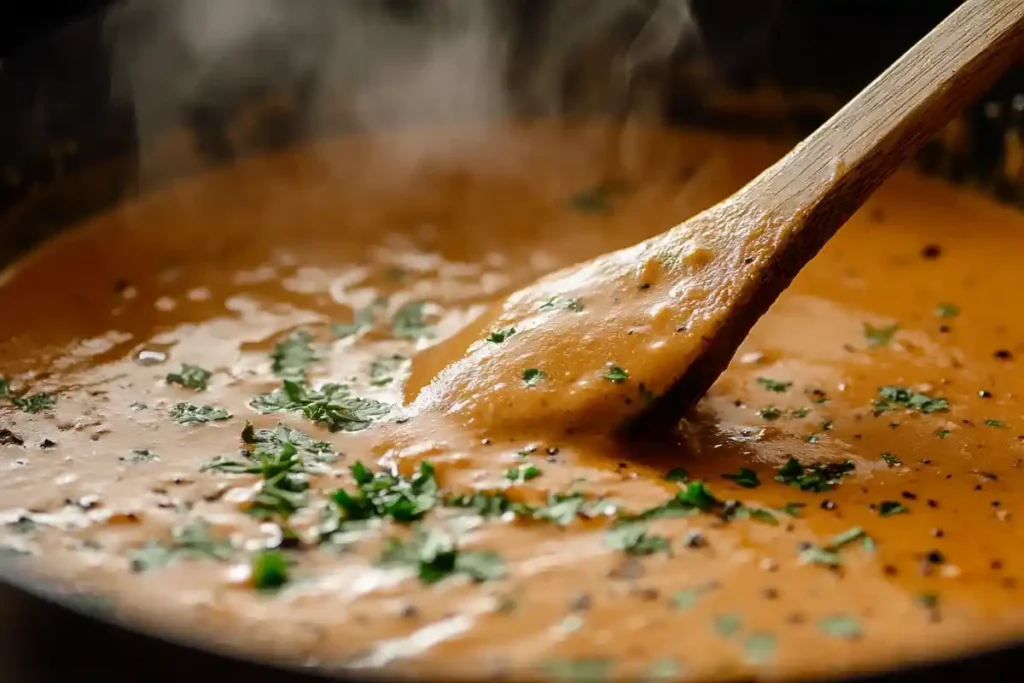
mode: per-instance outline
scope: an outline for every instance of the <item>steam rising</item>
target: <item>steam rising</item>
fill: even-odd
[[[636,86],[646,75],[663,72],[679,49],[694,44],[696,35],[687,0],[446,0],[123,0],[108,17],[106,31],[116,68],[115,93],[134,104],[142,156],[157,133],[196,113],[227,111],[243,101],[281,91],[300,101],[303,111],[302,124],[313,132],[342,122],[349,127],[372,127],[407,121],[456,122],[473,119],[602,110],[626,114],[634,105]],[[437,149],[417,151],[428,156],[447,152]]]

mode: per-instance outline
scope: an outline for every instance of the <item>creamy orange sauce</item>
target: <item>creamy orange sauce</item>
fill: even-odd
[[[0,275],[0,369],[12,388],[0,402],[0,541],[7,555],[70,586],[110,598],[117,613],[137,622],[254,657],[321,667],[386,667],[425,676],[617,676],[786,678],[874,669],[1017,639],[1024,629],[1022,525],[1024,381],[1016,371],[1024,330],[1013,296],[1019,276],[1011,255],[1024,248],[1024,218],[979,196],[904,172],[885,185],[808,267],[754,330],[707,398],[671,432],[616,440],[585,424],[568,433],[555,416],[563,399],[554,383],[517,387],[514,400],[488,404],[486,421],[401,407],[452,358],[448,349],[477,343],[486,306],[548,272],[644,240],[729,195],[783,151],[756,141],[659,130],[632,131],[628,146],[602,129],[549,124],[490,132],[473,154],[460,149],[449,161],[412,164],[405,151],[440,142],[437,131],[338,139],[304,150],[251,160],[124,204],[45,245]],[[461,557],[487,558],[486,582],[459,572],[427,585],[412,566],[377,564],[390,538],[412,539],[411,525],[387,519],[324,528],[332,491],[357,492],[350,467],[358,462],[412,476],[423,461],[434,465],[439,492],[425,494],[435,505],[413,526],[457,543]],[[335,457],[307,457],[309,490],[291,517],[251,515],[263,476],[200,469],[217,456],[245,463],[241,433],[248,419],[260,430],[282,423],[332,445]],[[368,429],[332,432],[297,412],[258,414],[249,402],[282,385],[271,364],[274,346],[301,330],[315,353],[307,384],[343,383],[354,396],[395,406]],[[544,510],[548,495],[582,493],[596,518],[480,517],[450,501],[481,490]],[[632,523],[646,537],[623,541],[622,519],[663,504],[699,480],[720,502],[687,514]],[[854,467],[818,492],[792,487],[790,457],[807,465],[852,462]],[[289,562],[285,585],[260,591],[251,563],[268,546]],[[221,408],[232,417],[191,426],[174,421],[174,405],[183,402]],[[628,376],[614,383],[603,363],[590,379],[641,393],[632,372],[644,357],[606,359]],[[203,392],[166,381],[184,362],[212,372]],[[577,330],[611,329],[584,307],[555,306],[545,316],[571,316]],[[202,522],[207,553],[181,554],[181,529]],[[614,181],[622,191],[596,195],[591,188]],[[55,403],[27,398],[48,391]],[[282,526],[297,538],[282,544]]]

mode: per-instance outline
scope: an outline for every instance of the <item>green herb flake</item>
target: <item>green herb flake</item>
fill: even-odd
[[[681,610],[691,610],[696,604],[703,591],[699,589],[683,589],[673,592],[671,599],[671,603],[674,608]]]
[[[192,425],[205,423],[213,421],[223,421],[231,418],[232,414],[223,408],[207,405],[197,405],[185,402],[180,402],[173,405],[170,410],[170,416],[177,423],[183,425]]]
[[[253,554],[250,561],[251,579],[254,587],[259,590],[272,590],[280,588],[289,581],[288,559],[281,551],[274,549],[264,549]]]
[[[353,336],[372,326],[374,319],[374,310],[372,306],[359,309],[354,312],[352,321],[348,323],[336,323],[331,326],[331,332],[336,339],[341,339]]]
[[[997,428],[1005,428],[1006,424],[1004,421],[995,419],[986,419],[984,424],[987,426]]]
[[[800,502],[789,502],[780,507],[779,511],[789,516],[796,517],[800,517],[803,509],[806,505],[806,503]]]
[[[740,631],[741,625],[741,620],[739,616],[735,614],[724,614],[716,616],[713,620],[713,628],[718,635],[725,638],[729,638],[735,635]]]
[[[554,660],[549,662],[544,666],[544,674],[553,681],[572,683],[590,683],[605,680],[611,668],[611,660],[600,658],[583,658],[579,659]]]
[[[801,419],[806,417],[810,414],[811,410],[808,408],[801,408],[790,411],[790,417],[794,419]]]
[[[935,310],[936,315],[941,318],[952,318],[958,316],[961,311],[960,307],[953,304],[945,303],[940,303]]]
[[[939,602],[939,594],[932,592],[925,592],[917,595],[917,602],[926,609],[933,609],[937,607]]]
[[[778,419],[782,415],[782,411],[778,408],[774,406],[766,406],[758,411],[759,416],[766,420],[771,421]]]
[[[689,474],[686,469],[677,466],[670,469],[664,476],[664,481],[684,481],[689,478]]]
[[[897,501],[882,501],[878,507],[880,517],[888,517],[899,514],[907,513],[909,510],[901,503]]]
[[[48,408],[53,407],[56,403],[56,399],[53,394],[44,392],[12,398],[11,403],[25,413],[34,414]]]
[[[182,364],[181,369],[176,373],[169,373],[166,377],[166,381],[170,384],[176,384],[188,389],[199,391],[205,391],[208,387],[209,380],[212,376],[212,372],[199,366],[188,364]]]
[[[503,330],[497,330],[490,333],[485,340],[490,343],[499,344],[504,342],[517,332],[515,327],[510,327]]]
[[[373,473],[359,461],[349,467],[356,484],[355,490],[340,488],[333,492],[330,497],[334,507],[334,516],[326,523],[321,526],[321,533],[327,535],[340,530],[349,522],[371,519],[388,518],[400,523],[411,523],[419,520],[440,503],[439,488],[432,463],[423,460],[416,475],[408,478],[386,472]]]
[[[824,547],[827,551],[836,551],[866,536],[865,531],[859,527],[854,527],[832,537]]]
[[[311,335],[305,331],[297,331],[282,341],[276,344],[271,356],[273,374],[279,378],[297,382],[305,381],[308,369],[317,359],[317,355],[311,345]]]
[[[641,680],[651,681],[662,680],[674,680],[678,677],[679,671],[678,665],[672,660],[668,659],[658,660],[651,663]]]
[[[799,556],[800,562],[806,564],[816,564],[831,567],[839,567],[842,563],[842,559],[839,554],[834,551],[817,546],[813,546],[802,551]]]
[[[503,577],[505,573],[504,566],[500,556],[490,551],[468,551],[458,548],[454,540],[446,534],[437,530],[432,530],[425,532],[417,532],[411,540],[403,541],[392,537],[377,562],[384,566],[405,566],[415,569],[421,581],[425,584],[433,584],[455,574],[464,574],[476,581],[488,581]]]
[[[606,372],[603,376],[603,378],[614,383],[624,383],[629,377],[628,372],[619,366],[613,364],[609,366]]]
[[[388,414],[391,409],[390,405],[374,400],[353,396],[347,386],[339,384],[325,384],[316,390],[308,389],[296,382],[284,380],[281,388],[255,398],[249,405],[260,414],[271,414],[281,412],[296,412],[313,422],[324,425],[332,432],[344,431],[351,432],[367,429],[378,419]]]
[[[754,508],[743,506],[734,513],[734,519],[749,519],[774,526],[779,524],[778,520],[770,511],[760,508]]]
[[[949,407],[948,401],[941,397],[931,397],[925,394],[913,391],[905,387],[894,385],[890,385],[879,388],[880,398],[874,400],[874,413],[876,417],[897,407],[901,407],[911,410],[918,410],[923,413],[928,414],[948,411]]]
[[[618,522],[606,532],[605,541],[606,546],[615,550],[621,550],[633,555],[647,555],[659,552],[670,552],[671,547],[668,539],[662,536],[647,534],[646,524],[642,521],[631,520]]]
[[[573,312],[579,313],[585,310],[581,299],[558,296],[553,296],[544,301],[537,309],[541,312],[547,312],[557,310],[567,310]]]
[[[396,354],[389,356],[382,357],[372,360],[369,370],[370,385],[379,387],[388,385],[395,381],[395,373],[400,370],[408,359],[404,356]]]
[[[899,328],[898,324],[894,324],[886,326],[877,327],[865,322],[863,326],[864,337],[868,340],[868,345],[873,348],[888,345],[892,340]]]
[[[936,436],[941,439],[948,438],[951,434],[950,430],[946,429],[941,429],[936,432]]]
[[[151,462],[159,459],[158,455],[152,451],[147,449],[136,449],[132,451],[130,456],[122,456],[118,459],[123,462],[142,463]]]
[[[522,378],[526,385],[530,387],[534,387],[549,376],[544,371],[536,368],[526,368],[522,374]]]
[[[757,488],[761,483],[756,472],[747,468],[740,468],[738,472],[733,474],[723,474],[723,478],[731,480],[739,486],[746,488]]]
[[[858,621],[851,617],[842,614],[823,617],[818,624],[821,631],[831,638],[847,640],[854,640],[860,638],[862,634],[862,630]]]
[[[9,381],[4,377],[0,375],[0,398],[7,398],[11,396],[12,392]]]
[[[792,387],[793,383],[792,381],[781,381],[764,377],[758,377],[756,382],[768,390],[777,393],[783,393],[787,391]]]
[[[424,312],[425,302],[410,302],[399,308],[395,313],[392,320],[392,334],[397,338],[413,340],[432,337],[434,333],[433,327],[426,323]]]
[[[209,525],[204,521],[198,521],[175,530],[169,544],[153,542],[129,552],[129,561],[132,571],[141,572],[162,568],[183,559],[209,559],[224,561],[230,559],[233,551],[230,542],[211,539],[209,532]]]
[[[532,464],[523,464],[516,467],[508,469],[506,473],[506,478],[511,481],[518,483],[529,481],[540,476],[542,472],[539,468]]]
[[[773,634],[765,632],[759,632],[748,635],[744,641],[744,647],[746,658],[751,664],[762,664],[772,659],[775,653],[777,644],[777,639]]]
[[[900,458],[895,455],[891,453],[882,453],[880,457],[888,466],[893,467],[899,466],[903,464]]]
[[[855,464],[849,460],[836,463],[815,463],[805,466],[794,458],[790,458],[777,472],[774,478],[777,482],[785,484],[801,490],[810,491],[819,493],[831,490],[839,483],[841,477],[855,470]]]

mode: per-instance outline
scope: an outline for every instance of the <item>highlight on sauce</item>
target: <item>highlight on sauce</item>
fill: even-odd
[[[547,272],[644,240],[729,195],[784,151],[757,140],[651,128],[629,154],[609,154],[607,133],[596,126],[549,122],[492,130],[479,154],[450,165],[399,171],[393,152],[428,131],[345,137],[236,164],[116,207],[37,249],[0,275],[0,546],[3,558],[105,601],[123,618],[254,657],[326,668],[380,668],[420,675],[684,679],[832,675],[871,670],[1013,640],[1024,628],[1020,490],[1024,485],[1024,381],[1014,368],[1024,350],[1024,327],[1012,297],[1020,276],[1008,255],[1024,248],[1024,217],[981,197],[905,171],[886,184],[809,266],[757,326],[707,397],[675,426],[626,438],[560,424],[552,365],[537,357],[517,371],[519,405],[496,402],[475,409],[537,414],[536,423],[457,419],[445,411],[415,410],[414,397],[460,346],[508,344],[520,330],[477,320],[488,305]],[[591,381],[613,383],[639,402],[648,398],[627,358],[603,358]],[[596,312],[584,296],[543,301],[546,316],[572,317],[580,330]],[[325,173],[323,155],[342,160]]]

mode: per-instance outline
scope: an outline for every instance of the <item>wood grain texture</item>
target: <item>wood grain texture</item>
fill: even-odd
[[[650,409],[626,425],[641,429],[674,416],[700,399],[728,365],[744,337],[798,274],[876,188],[1024,54],[1024,0],[968,0],[893,64],[807,139],[731,198],[680,226],[684,235],[687,224],[712,221],[739,214],[762,216],[760,220],[740,225],[721,225],[721,230],[767,231],[772,247],[734,277],[744,282],[722,315],[714,335],[703,338],[703,353]]]

